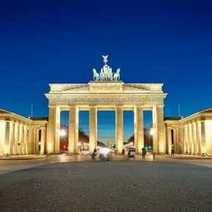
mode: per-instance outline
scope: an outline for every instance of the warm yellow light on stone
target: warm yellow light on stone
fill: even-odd
[[[212,120],[206,120],[205,123],[205,132],[206,142],[206,146],[205,144],[206,151],[208,154],[212,154]]]
[[[5,142],[5,138],[6,126],[6,122],[4,120],[0,120],[0,154],[3,155],[4,154]]]

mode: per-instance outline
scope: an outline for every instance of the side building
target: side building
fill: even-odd
[[[45,148],[46,144],[46,138],[47,130],[48,118],[26,118],[15,113],[0,109],[0,155],[16,155],[39,154],[45,154],[46,152]]]
[[[176,153],[180,154],[203,155],[212,155],[212,108],[205,110],[193,114],[187,117],[183,118],[177,118],[179,117],[173,118],[174,117],[165,118],[166,142],[168,152],[170,155],[172,146],[173,146]]]

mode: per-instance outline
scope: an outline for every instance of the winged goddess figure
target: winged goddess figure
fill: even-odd
[[[117,69],[117,70],[114,74],[112,68],[106,63],[108,63],[108,59],[109,55],[102,55],[104,65],[103,66],[100,71],[100,73],[98,73],[96,69],[93,69],[93,80],[96,81],[120,81],[120,69]]]
[[[108,56],[110,55],[102,55],[103,61],[105,65],[108,63]]]

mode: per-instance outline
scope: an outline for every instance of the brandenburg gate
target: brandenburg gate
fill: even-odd
[[[153,152],[158,153],[166,153],[166,148],[164,118],[164,99],[166,98],[167,94],[162,91],[163,84],[157,83],[125,83],[120,80],[120,69],[117,69],[115,73],[113,73],[112,69],[108,64],[108,56],[103,56],[103,66],[99,72],[93,69],[93,80],[85,84],[50,84],[50,91],[46,95],[49,102],[49,115],[47,135],[47,153],[60,153],[60,115],[61,111],[69,111],[69,127],[68,152],[74,154],[79,152],[78,146],[79,128],[79,111],[89,111],[89,148],[92,152],[97,145],[97,111],[111,110],[115,111],[115,140],[117,153],[121,153],[123,149],[124,138],[123,125],[123,111],[134,111],[134,145],[137,152],[140,152],[144,146],[144,128],[143,111],[147,110],[151,110],[153,115]]]

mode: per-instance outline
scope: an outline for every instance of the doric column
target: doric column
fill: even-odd
[[[37,128],[34,126],[32,130],[33,130],[32,141],[32,151],[35,155],[37,152],[36,153],[37,150],[36,145],[37,147],[36,142],[37,144]]]
[[[60,151],[60,112],[61,112],[59,107],[57,107],[56,110],[56,118],[55,123],[56,121],[55,125],[56,123],[55,129],[56,127],[55,133],[56,131],[55,140],[55,153],[59,153]]]
[[[189,150],[189,154],[190,154],[194,153],[192,151],[192,147],[191,136],[191,132],[190,123],[188,123],[187,128],[188,132],[188,136]]]
[[[189,129],[189,125],[187,122],[186,126],[187,130],[187,136],[188,148],[188,152],[190,155],[192,151],[190,150],[192,149],[191,144],[190,133]]]
[[[33,150],[33,142],[34,132],[32,124],[30,127],[29,125],[29,131],[28,144],[28,148],[29,154],[33,154],[34,153]]]
[[[13,154],[17,154],[17,150],[18,136],[18,123],[19,122],[15,121],[14,126],[14,141],[13,150]]]
[[[164,117],[164,115],[163,106],[159,105],[154,105],[153,108],[153,126],[154,130],[153,141],[153,152],[158,153],[166,153],[165,135]]]
[[[13,121],[6,121],[6,128],[5,137],[4,150],[4,154],[12,154],[11,148],[12,149],[13,133]]]
[[[6,124],[5,120],[0,120],[0,136],[1,134],[0,139],[0,155],[3,155],[4,153],[4,144],[5,138]]]
[[[25,154],[25,136],[24,138],[25,134],[24,124],[22,122],[21,129],[21,149],[20,147],[21,151],[21,154]]]
[[[177,148],[177,153],[183,154],[181,153],[183,153],[183,129],[181,124],[179,120],[179,124],[177,128],[176,127],[177,131],[177,145],[178,143]]]
[[[194,154],[194,146],[193,137],[192,128],[192,124],[190,121],[189,126],[189,139],[191,146],[191,154]]]
[[[37,127],[34,127],[34,139],[33,146],[35,155],[36,154],[38,154],[38,131]]]
[[[48,124],[47,141],[47,153],[58,153],[60,150],[60,108],[57,106],[50,106],[49,109],[49,117]]]
[[[33,127],[32,125],[30,126],[29,127],[29,140],[28,144],[29,154],[33,154],[33,138],[34,134],[33,130],[34,132]]]
[[[11,124],[12,124],[12,133],[11,138],[12,136],[11,141],[10,150],[10,154],[13,154],[13,152],[15,144],[15,123],[13,120]]]
[[[206,140],[205,125],[205,120],[201,120],[200,123],[200,129],[201,135],[200,133],[201,139],[201,154],[206,154],[207,152],[206,144]]]
[[[14,121],[10,121],[10,126],[9,141],[9,154],[12,154],[12,150],[14,143]]]
[[[189,124],[190,129],[189,127],[190,131],[190,135],[192,150],[192,154],[195,154],[195,150],[194,141],[193,130],[193,126],[191,121]]]
[[[20,134],[21,123],[18,122],[17,125],[17,137],[16,150],[16,154],[20,154],[20,146],[21,132]]]
[[[41,129],[41,135],[40,148],[40,154],[44,154],[45,152],[45,129],[43,126]]]
[[[26,125],[22,124],[22,137],[21,150],[21,154],[25,154],[25,126]]]
[[[19,123],[18,128],[18,154],[22,154],[21,150],[22,144],[22,134],[23,136],[22,131],[22,123]]]
[[[167,132],[168,144],[168,154],[171,154],[172,140],[171,130],[173,130],[171,128],[167,128]]]
[[[196,124],[195,125],[196,121],[193,121],[192,124],[192,130],[193,138],[194,150],[194,154],[198,154],[199,150],[198,149],[198,142],[197,137]]]
[[[116,143],[117,153],[120,154],[122,153],[123,147],[123,110],[122,106],[117,106],[116,109]]]
[[[14,150],[14,154],[18,154],[18,149],[19,135],[19,122],[15,122],[15,141]]]
[[[184,130],[183,137],[183,152],[184,154],[188,153],[188,149],[187,138],[187,131],[185,123],[183,126],[183,132]]]
[[[198,150],[198,154],[201,154],[201,137],[200,122],[199,121],[195,121],[196,135]]]
[[[95,106],[91,106],[89,112],[89,149],[92,153],[95,148],[96,148],[97,144],[97,110]]]
[[[69,153],[76,154],[79,152],[78,146],[79,134],[79,116],[78,111],[79,111],[77,107],[76,106],[72,106],[70,107],[69,120],[69,138],[68,147]]]
[[[175,128],[174,131],[174,144],[175,152],[177,153],[181,153],[181,142],[180,131],[179,126]]]
[[[142,149],[144,146],[144,134],[143,117],[143,109],[141,107],[135,106],[134,109],[134,145],[136,149],[136,152],[139,153],[140,153]]]
[[[30,154],[30,150],[29,145],[30,147],[30,138],[29,133],[30,135],[29,126],[30,125],[26,125],[26,154]]]
[[[192,138],[193,144],[194,148],[193,146],[194,152],[194,154],[197,154],[198,152],[198,148],[197,141],[196,132],[195,123],[193,120],[192,125]]]
[[[22,123],[19,123],[18,126],[18,136],[17,149],[17,153],[20,154],[21,154],[21,143],[22,133],[21,129],[22,127]]]
[[[23,154],[23,134],[24,136],[23,131],[23,123],[20,123],[19,128],[19,134],[20,132],[19,137],[19,154]]]
[[[191,148],[189,138],[189,130],[188,123],[186,123],[186,132],[187,146],[187,153],[190,154],[191,152]]]
[[[23,127],[23,134],[24,132],[23,141],[23,150],[24,152],[22,153],[27,154],[28,154],[27,145],[27,127],[25,124]]]
[[[188,153],[191,154],[191,144],[190,140],[192,140],[190,138],[189,125],[190,124],[186,123],[186,130],[187,134],[186,132],[187,136],[187,140],[188,148]]]

